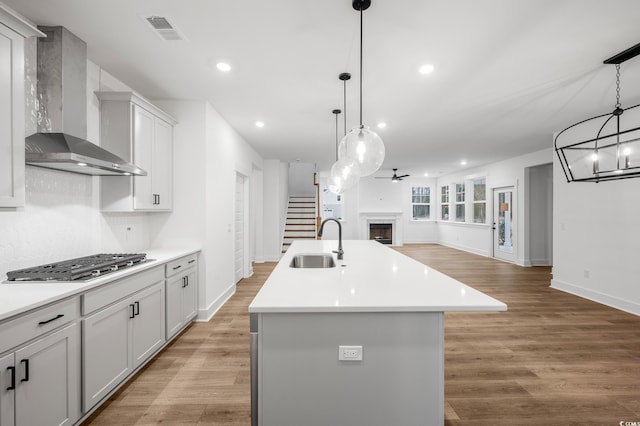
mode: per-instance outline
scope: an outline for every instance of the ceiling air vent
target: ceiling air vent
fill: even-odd
[[[155,16],[150,16],[144,18],[151,26],[156,32],[163,40],[172,41],[184,40],[184,38],[169,22],[165,17]]]

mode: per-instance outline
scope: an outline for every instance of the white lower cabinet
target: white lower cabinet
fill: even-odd
[[[197,314],[197,253],[166,264],[166,327],[167,339],[169,339],[189,324]]]
[[[80,335],[78,323],[74,322],[61,329],[22,347],[13,352],[0,357],[0,426],[28,426],[73,425],[80,417]]]
[[[83,405],[85,413],[106,396],[139,366],[156,352],[165,343],[164,314],[164,286],[161,281],[151,286],[87,316],[82,320],[83,326],[82,340],[84,361],[83,368],[84,387],[83,392]]]

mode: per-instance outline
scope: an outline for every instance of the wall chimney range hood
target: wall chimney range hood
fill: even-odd
[[[63,27],[46,27],[40,26],[39,29],[48,36],[37,41],[38,68],[37,72],[38,120],[38,133],[28,136],[25,140],[25,162],[29,165],[89,175],[110,176],[135,175],[146,176],[147,172],[131,163],[86,140],[87,130],[87,86],[87,66],[86,43]]]

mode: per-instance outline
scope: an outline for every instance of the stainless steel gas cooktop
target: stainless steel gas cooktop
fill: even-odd
[[[9,281],[85,281],[127,268],[143,262],[147,261],[146,253],[137,253],[135,254],[99,254],[67,260],[8,272],[7,275]]]

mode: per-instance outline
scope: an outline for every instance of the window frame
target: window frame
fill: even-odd
[[[455,203],[454,201],[455,208],[455,212],[454,221],[457,222],[462,223],[466,222],[466,187],[465,183],[455,183]],[[460,209],[463,212],[461,217],[458,213]],[[462,191],[459,190],[461,187]]]
[[[472,217],[473,223],[480,224],[487,224],[487,192],[486,177],[481,177],[472,180],[471,182],[473,186],[473,219]],[[482,181],[482,185],[484,185],[484,199],[480,200],[476,199],[476,188],[477,182],[479,182]],[[477,221],[476,210],[476,205],[484,205],[484,221]]]
[[[416,185],[418,186],[411,185],[411,201],[412,221],[424,221],[431,220],[432,210],[432,194],[432,189],[430,185]],[[427,206],[427,217],[422,217],[416,218],[414,207],[417,206]],[[428,194],[414,194],[414,189],[425,189]],[[415,202],[415,197],[427,197],[428,202]]]
[[[450,190],[449,185],[442,185],[440,188],[441,191],[440,196],[440,219],[443,221],[448,221],[451,219],[450,210]],[[443,214],[446,207],[448,217],[445,218]]]

